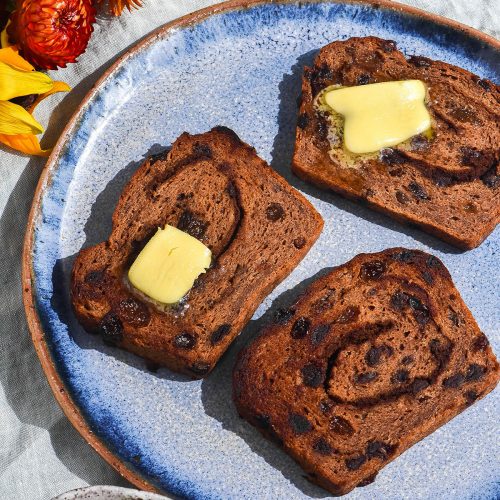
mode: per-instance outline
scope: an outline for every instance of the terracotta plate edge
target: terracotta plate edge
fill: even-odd
[[[65,144],[66,139],[73,129],[85,107],[109,77],[129,58],[153,43],[156,39],[180,28],[185,28],[198,23],[213,15],[268,4],[327,3],[347,3],[362,4],[378,8],[402,12],[462,31],[500,50],[500,42],[493,37],[456,21],[388,0],[308,0],[300,2],[296,0],[231,0],[207,7],[172,21],[156,29],[118,59],[97,81],[80,104],[64,129],[41,174],[35,193],[28,220],[22,255],[22,271],[23,301],[28,324],[36,351],[55,398],[72,424],[89,444],[120,474],[138,488],[151,492],[162,493],[154,485],[119,459],[91,429],[70,395],[58,372],[49,350],[36,309],[32,286],[34,278],[32,267],[32,255],[36,217],[39,212],[44,189],[50,180],[50,175]]]

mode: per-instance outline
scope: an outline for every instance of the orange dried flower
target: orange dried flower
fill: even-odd
[[[20,47],[25,58],[38,68],[49,69],[65,68],[67,63],[75,62],[77,57],[85,51],[95,22],[95,9],[92,5],[91,0],[18,0],[8,28],[9,37]]]
[[[120,16],[125,7],[130,11],[134,8],[138,8],[142,6],[142,0],[109,0],[109,9],[111,13],[115,16]],[[101,3],[105,0],[98,0],[99,3]]]

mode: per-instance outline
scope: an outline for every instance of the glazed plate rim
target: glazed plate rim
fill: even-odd
[[[394,11],[418,18],[464,33],[492,47],[496,50],[500,50],[500,41],[480,31],[453,20],[406,5],[387,0],[231,0],[207,7],[172,21],[156,29],[122,55],[98,80],[82,101],[65,127],[42,172],[37,186],[29,216],[24,243],[22,261],[22,291],[26,317],[36,351],[55,398],[72,424],[89,444],[119,473],[137,487],[147,491],[161,493],[147,478],[128,466],[108,448],[104,441],[93,432],[71,395],[58,369],[48,344],[37,309],[33,282],[36,278],[32,265],[35,227],[41,212],[43,196],[50,183],[66,145],[71,139],[88,106],[104,87],[127,62],[129,58],[153,45],[158,39],[165,39],[176,31],[196,25],[212,16],[256,7],[268,4],[310,4],[321,3],[358,4],[373,8]]]

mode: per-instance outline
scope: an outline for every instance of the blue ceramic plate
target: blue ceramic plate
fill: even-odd
[[[55,393],[71,420],[101,454],[137,485],[194,498],[293,499],[328,496],[325,491],[307,482],[297,464],[238,417],[231,401],[231,371],[235,356],[279,304],[290,301],[303,282],[324,268],[343,263],[358,254],[400,245],[432,252],[446,263],[460,292],[495,349],[500,352],[498,299],[500,231],[495,231],[480,248],[462,254],[438,240],[298,180],[289,171],[302,70],[320,47],[335,39],[372,35],[394,40],[406,54],[419,54],[446,61],[498,82],[499,47],[491,38],[460,26],[398,5],[326,1],[308,2],[233,3],[195,15],[162,30],[121,59],[90,94],[63,135],[44,173],[35,202],[25,250],[25,299],[36,346]],[[145,156],[168,147],[181,132],[201,133],[220,123],[231,128],[300,191],[306,195],[325,218],[325,228],[318,242],[294,272],[261,304],[255,316],[207,381],[190,381],[163,368],[152,374],[140,358],[103,345],[98,338],[87,335],[74,319],[69,302],[68,284],[73,258],[80,249],[105,239],[110,231],[111,213],[124,185]],[[347,498],[419,499],[499,498],[498,391],[485,398],[388,465],[371,486],[356,489]]]

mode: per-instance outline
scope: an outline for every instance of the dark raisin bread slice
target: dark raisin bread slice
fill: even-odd
[[[300,262],[321,232],[323,221],[309,202],[278,175],[229,129],[219,127],[200,135],[181,134],[166,157],[149,159],[139,168],[123,191],[113,215],[113,230],[107,241],[81,251],[75,260],[72,276],[72,301],[78,319],[89,331],[99,331],[105,340],[169,368],[198,377],[206,376],[250,318],[264,297]],[[202,241],[214,254],[211,268],[199,277],[186,297],[176,306],[164,307],[150,301],[127,283],[126,275],[134,259],[159,226],[167,224],[176,226]]]
[[[493,389],[499,380],[499,366],[487,340],[459,295],[446,268],[437,258],[422,252],[396,248],[373,254],[362,254],[314,282],[289,309],[289,322],[270,325],[240,355],[233,374],[233,397],[240,415],[282,444],[285,450],[299,462],[312,480],[335,494],[342,494],[371,481],[383,466]]]
[[[404,222],[409,222],[461,248],[468,249],[478,246],[492,231],[500,220],[500,87],[458,67],[417,56],[406,59],[393,42],[367,36],[331,43],[320,50],[313,67],[305,69],[302,85],[302,95],[292,170],[303,179],[356,200],[364,200],[373,208]],[[349,86],[406,79],[421,79],[428,87],[427,103],[433,122],[433,137],[416,136],[400,146],[383,150],[378,154],[354,155],[346,151],[342,144],[342,124],[331,124],[331,116],[318,106],[322,90],[332,85]]]

